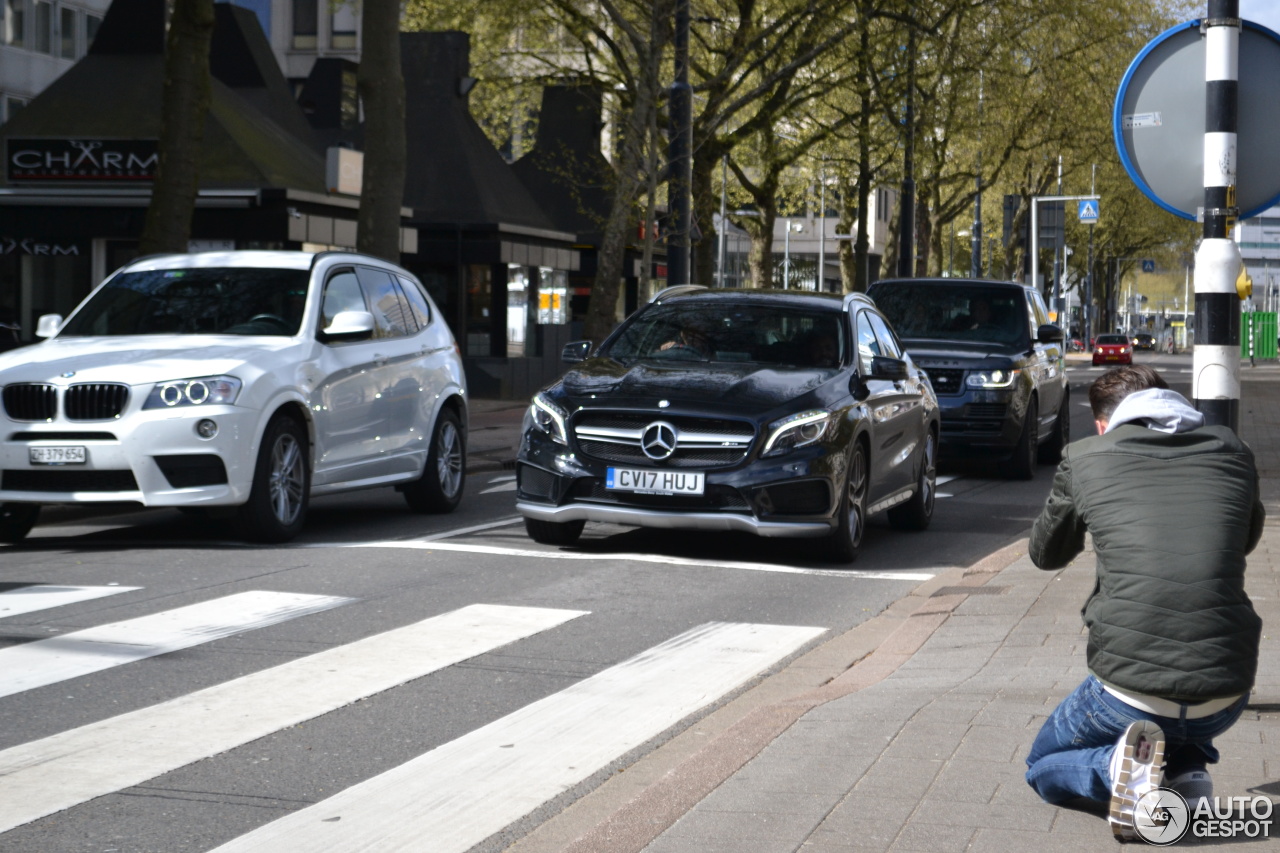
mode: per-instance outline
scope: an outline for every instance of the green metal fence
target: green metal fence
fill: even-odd
[[[1277,312],[1244,312],[1241,336],[1241,354],[1243,358],[1262,359],[1277,359]]]

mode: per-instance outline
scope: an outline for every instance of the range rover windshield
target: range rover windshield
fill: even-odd
[[[835,368],[844,361],[847,348],[842,312],[789,309],[775,305],[688,304],[676,300],[669,304],[653,306],[635,318],[605,350],[604,355],[625,362],[645,359],[675,362],[749,362],[777,366]]]
[[[118,275],[99,288],[59,332],[59,336],[109,336],[163,334],[218,334],[290,336],[299,332],[309,277],[307,270],[264,268],[194,268],[128,272]]]
[[[885,282],[875,289],[873,296],[877,306],[888,317],[901,338],[985,342],[1016,346],[1025,346],[1029,338],[1030,322],[1026,298],[1020,289],[1009,287],[959,286],[924,282]]]

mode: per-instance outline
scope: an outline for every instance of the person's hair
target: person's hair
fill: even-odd
[[[1094,420],[1109,420],[1121,401],[1134,392],[1151,389],[1169,389],[1168,385],[1156,370],[1146,365],[1134,365],[1114,369],[1105,373],[1091,384],[1088,394]]]

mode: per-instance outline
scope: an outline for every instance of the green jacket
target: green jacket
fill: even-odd
[[[1030,557],[1040,569],[1061,569],[1083,550],[1086,530],[1093,535],[1098,581],[1082,612],[1089,633],[1087,660],[1090,671],[1101,680],[1124,690],[1183,701],[1197,701],[1245,693],[1252,687],[1256,671],[1261,624],[1244,589],[1245,556],[1259,543],[1265,515],[1252,451],[1227,427],[1208,426],[1170,435],[1136,424],[1123,424],[1104,435],[1084,439],[1067,446],[1046,505],[1032,528]]]

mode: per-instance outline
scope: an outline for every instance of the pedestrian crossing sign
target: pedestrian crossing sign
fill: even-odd
[[[1083,200],[1078,202],[1078,217],[1080,222],[1089,224],[1093,224],[1098,220],[1099,214],[1099,202],[1095,199]]]

